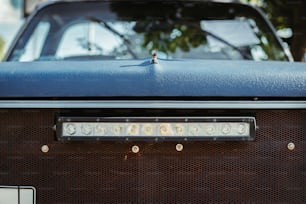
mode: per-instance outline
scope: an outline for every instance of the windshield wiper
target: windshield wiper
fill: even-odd
[[[136,59],[138,58],[137,56],[130,47],[131,43],[125,36],[113,28],[106,22],[101,19],[99,19],[95,17],[90,16],[85,19],[87,19],[92,22],[95,22],[104,27],[108,30],[112,32],[114,34],[121,38],[126,46],[127,50],[132,56],[132,57]]]
[[[253,60],[251,56],[250,55],[246,53],[238,47],[234,45],[226,40],[218,36],[213,33],[209,32],[210,31],[204,30],[202,28],[203,33],[207,35],[212,37],[220,42],[221,42],[235,50],[245,59],[249,60]]]

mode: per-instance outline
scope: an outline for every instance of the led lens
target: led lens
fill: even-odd
[[[64,135],[66,133],[68,135],[74,135],[76,132],[76,125],[75,124],[67,123],[66,123],[64,127]]]
[[[181,136],[183,136],[185,133],[185,128],[183,124],[175,124],[175,131],[176,135]]]
[[[95,133],[96,135],[100,135],[103,136],[107,134],[107,129],[108,129],[105,125],[99,124],[96,125],[96,129]]]
[[[127,134],[132,136],[136,136],[139,135],[140,125],[141,124],[133,123],[132,124],[128,124],[127,129]]]
[[[123,124],[117,123],[113,124],[110,124],[110,125],[112,128],[112,132],[114,136],[118,136],[122,135],[124,127],[123,128]]]
[[[91,135],[92,131],[92,125],[90,124],[85,124],[87,123],[81,125],[81,131],[83,135]]]
[[[222,125],[222,132],[224,135],[228,135],[231,131],[231,127],[230,124],[225,123],[225,124]]]
[[[145,123],[144,125],[143,123],[142,131],[145,136],[152,136],[154,135],[154,131],[155,127],[153,124],[149,123]]]
[[[163,123],[159,125],[159,134],[162,136],[169,136],[173,135],[173,132],[171,130],[170,123]]]

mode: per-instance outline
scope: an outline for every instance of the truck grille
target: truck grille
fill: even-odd
[[[57,142],[53,128],[57,116],[66,111],[51,109],[30,109],[21,110],[7,109],[0,112],[0,185],[12,185],[35,186],[37,193],[37,203],[153,203],[306,203],[306,111],[293,110],[254,110],[258,128],[254,142],[183,142],[184,148],[181,152],[175,151],[176,142]],[[133,153],[131,149],[133,145],[137,145],[141,150],[137,153]],[[49,148],[49,152],[43,153],[40,148],[46,144]],[[295,149],[289,150],[287,146],[291,142],[295,144]]]

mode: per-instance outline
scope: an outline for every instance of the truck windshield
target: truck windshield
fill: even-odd
[[[240,4],[204,2],[166,2],[146,2],[104,2],[95,1],[91,2],[65,2],[50,4],[42,9],[34,15],[8,56],[9,61],[62,60],[93,60],[116,59],[138,59],[145,58],[151,55],[152,50],[156,50],[159,58],[170,59],[211,59],[248,60],[288,60],[280,43],[273,31],[256,10],[248,6]]]

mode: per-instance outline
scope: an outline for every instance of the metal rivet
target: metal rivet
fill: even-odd
[[[183,150],[184,146],[181,144],[177,144],[176,146],[176,150],[179,152],[181,152]]]
[[[290,144],[289,142],[287,146],[288,150],[290,150],[291,151],[295,149],[295,144],[292,142],[290,142]]]
[[[140,149],[137,145],[134,145],[132,148],[132,152],[134,153],[138,153]]]
[[[49,152],[49,148],[48,145],[44,145],[41,147],[41,151],[44,153],[45,153]]]

